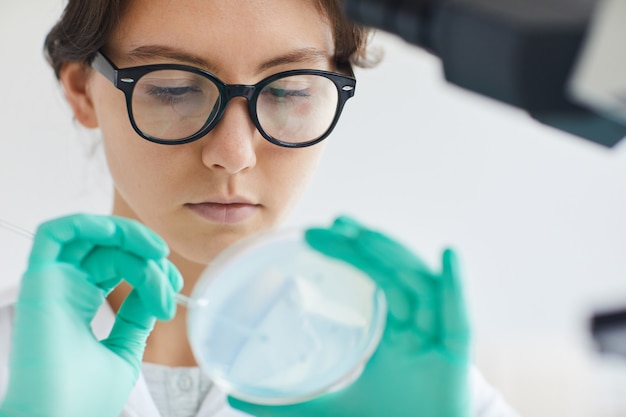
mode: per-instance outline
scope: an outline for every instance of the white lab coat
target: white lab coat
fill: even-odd
[[[472,404],[472,417],[519,417],[517,413],[511,409],[497,392],[487,383],[476,369],[472,368],[471,374]],[[0,292],[0,400],[5,395],[8,379],[8,365],[12,324],[14,313],[12,306],[17,296],[17,287],[11,287]],[[162,417],[156,407],[144,378],[141,374],[120,417]],[[196,417],[240,417],[249,416],[230,407],[226,400],[226,395],[215,387],[210,390],[208,395],[203,402]],[[105,302],[92,322],[92,327],[95,335],[100,339],[105,337],[109,332],[113,324],[114,318],[113,312]]]

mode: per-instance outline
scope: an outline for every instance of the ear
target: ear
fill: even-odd
[[[59,78],[64,90],[66,98],[72,109],[75,117],[82,125],[88,128],[94,128],[98,127],[98,123],[95,111],[89,90],[89,80],[91,73],[91,69],[86,67],[84,64],[71,62],[63,65],[61,69]]]

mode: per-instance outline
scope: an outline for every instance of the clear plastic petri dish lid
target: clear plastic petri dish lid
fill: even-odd
[[[288,404],[304,401],[348,384],[359,374],[379,343],[384,328],[387,309],[384,293],[364,272],[345,262],[321,254],[306,243],[303,230],[292,229],[262,233],[243,240],[224,251],[204,272],[192,293],[187,320],[189,338],[195,356],[202,370],[224,391],[239,399],[260,404]]]

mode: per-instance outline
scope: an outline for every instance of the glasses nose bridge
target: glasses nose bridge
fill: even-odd
[[[254,96],[257,87],[255,85],[235,84],[223,84],[222,89],[222,98],[219,113],[212,124],[214,127],[222,118],[228,105],[233,98],[242,97],[247,101],[247,107],[250,117],[258,130],[260,128],[256,121],[255,111],[252,100]]]
[[[256,90],[256,86],[252,85],[236,84],[226,84],[225,86],[226,96],[225,105],[233,98],[237,97],[241,97],[245,98],[249,102],[250,102]]]

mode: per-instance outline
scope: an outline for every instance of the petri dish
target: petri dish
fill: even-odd
[[[202,370],[223,390],[233,397],[258,404],[279,405],[301,402],[340,388],[350,383],[358,376],[378,345],[384,329],[387,307],[383,291],[362,271],[347,263],[320,253],[306,244],[303,230],[291,229],[261,233],[238,242],[223,252],[207,268],[194,288],[188,305],[187,330],[194,355]]]

